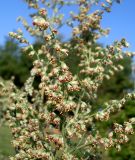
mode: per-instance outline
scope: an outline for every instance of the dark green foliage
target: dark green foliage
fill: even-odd
[[[21,87],[27,78],[29,74],[29,69],[30,69],[32,64],[30,58],[29,58],[25,55],[20,53],[20,49],[18,45],[18,44],[13,41],[9,40],[8,40],[4,43],[6,44],[2,47],[0,47],[0,76],[5,79],[11,79],[14,75],[14,80],[15,84],[19,87]]]
[[[133,90],[133,83],[131,79],[131,58],[124,57],[126,58],[124,59],[119,62],[116,62],[120,64],[124,67],[124,70],[120,72],[114,74],[114,76],[112,76],[110,80],[104,80],[104,82],[100,88],[99,89],[99,96],[102,102],[109,99],[117,99],[123,96],[124,93]]]

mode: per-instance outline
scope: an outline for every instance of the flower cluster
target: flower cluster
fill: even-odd
[[[22,30],[18,29],[17,33],[13,32],[11,32],[10,31],[9,36],[16,39],[21,43],[24,43],[29,44],[29,42],[23,37],[23,33]]]

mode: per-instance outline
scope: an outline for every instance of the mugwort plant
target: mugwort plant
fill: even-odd
[[[115,122],[112,128],[110,125],[110,131],[106,131],[107,136],[103,137],[95,124],[110,120],[112,115],[117,112],[120,112],[126,102],[132,99],[135,99],[135,93],[126,93],[122,99],[108,101],[103,104],[104,108],[101,110],[95,109],[94,104],[98,100],[97,92],[104,79],[110,80],[110,77],[114,75],[114,72],[120,72],[124,67],[115,63],[127,56],[132,56],[132,53],[127,51],[123,52],[123,48],[128,48],[129,44],[124,38],[119,41],[116,41],[111,45],[104,47],[98,45],[97,40],[101,37],[109,34],[109,29],[103,29],[101,26],[101,21],[105,12],[111,12],[111,7],[113,3],[121,1],[104,0],[106,1],[90,0],[25,0],[29,7],[34,9],[34,13],[30,15],[32,19],[32,23],[29,25],[27,21],[21,17],[18,18],[29,33],[41,41],[41,46],[37,49],[25,38],[21,29],[17,30],[17,32],[10,32],[9,35],[24,45],[22,48],[23,52],[33,59],[33,66],[30,72],[30,75],[22,89],[18,89],[11,81],[9,86],[3,88],[3,94],[8,95],[8,104],[6,116],[13,135],[13,139],[12,143],[15,149],[16,153],[14,157],[10,157],[11,160],[78,160],[99,159],[99,156],[101,148],[106,149],[114,147],[119,151],[122,144],[128,142],[128,135],[133,134],[133,125],[135,122],[135,117],[131,118],[121,124]],[[63,42],[60,40],[59,35],[60,29],[64,24],[72,29],[72,36],[69,41]],[[71,56],[72,60],[72,53],[74,53],[80,60],[76,69],[76,73],[72,73],[65,59]],[[66,19],[61,11],[67,7],[76,7],[76,12],[70,12],[70,16]],[[94,4],[98,9],[91,13],[91,9]],[[36,78],[38,78],[39,82],[36,82]],[[88,126],[92,129],[89,131]]]

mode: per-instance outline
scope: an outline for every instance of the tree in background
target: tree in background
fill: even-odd
[[[19,46],[15,41],[8,39],[7,39],[4,45],[0,47],[0,76],[6,80],[8,80],[14,77],[14,83],[19,87],[21,87],[24,83],[27,78],[28,78],[29,74],[29,70],[30,70],[32,66],[32,62],[30,58],[25,54],[22,54],[22,53]]]

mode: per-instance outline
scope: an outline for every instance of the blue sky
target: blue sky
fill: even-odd
[[[131,46],[130,50],[133,51],[135,51],[135,0],[123,0],[121,4],[120,5],[116,4],[112,7],[112,12],[108,14],[105,14],[101,24],[105,28],[111,28],[110,36],[100,39],[100,43],[101,42],[106,45],[106,44],[110,44],[115,40],[119,40],[122,38],[126,38],[129,43],[130,41]],[[18,16],[22,16],[26,18],[29,22],[30,20],[28,17],[30,11],[27,7],[27,5],[22,1],[24,0],[1,0],[0,5],[0,44],[3,44],[5,40],[5,37],[8,36],[8,32],[9,32],[22,27],[21,23],[16,21],[16,19]],[[66,30],[68,29],[63,27],[62,32],[67,40],[70,36],[70,30]],[[25,32],[25,36],[31,39],[28,33]]]

